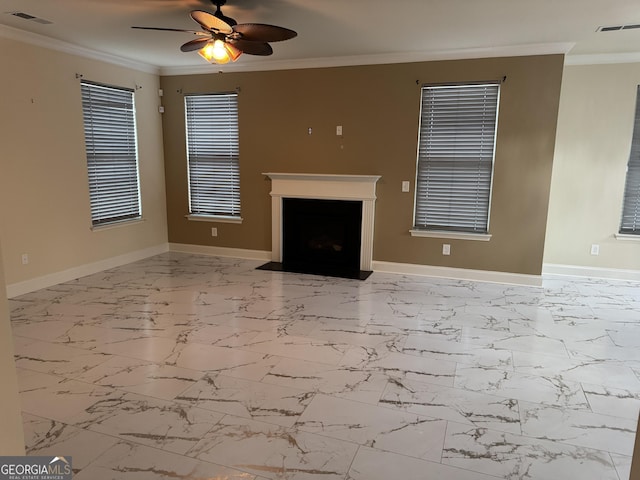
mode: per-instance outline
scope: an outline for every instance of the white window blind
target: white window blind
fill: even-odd
[[[635,119],[630,156],[627,168],[625,189],[624,193],[623,210],[621,224],[619,233],[640,235],[640,85],[637,92]]]
[[[87,159],[92,225],[97,226],[141,217],[137,156],[134,97],[132,90],[101,85],[83,81],[81,85],[86,153]]]
[[[499,95],[499,84],[474,84],[469,85],[423,86],[422,97],[418,152],[415,212],[415,229],[450,231],[473,233],[488,233],[490,199]]]
[[[190,213],[196,215],[206,215],[240,217],[239,143],[237,94],[233,93],[223,94],[191,95],[185,96],[189,182]]]

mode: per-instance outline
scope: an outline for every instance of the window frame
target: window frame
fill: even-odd
[[[438,84],[423,84],[420,91],[420,105],[413,218],[413,227],[410,231],[412,236],[489,241],[491,237],[489,231],[498,127],[501,89],[501,81],[483,81],[479,82],[462,82]],[[462,222],[467,222],[478,219],[478,211],[483,214],[481,221],[482,228],[464,228],[453,221],[429,224],[426,220],[427,214],[425,203],[427,179],[421,179],[421,174],[435,179],[437,184],[437,163],[452,163],[461,158],[460,151],[455,141],[448,140],[445,144],[446,148],[442,150],[442,140],[446,136],[441,132],[442,126],[433,128],[434,121],[442,122],[460,119],[456,116],[449,116],[441,112],[431,112],[425,109],[429,103],[433,104],[444,99],[433,93],[428,97],[429,92],[454,92],[459,96],[467,89],[471,89],[466,94],[473,94],[472,89],[484,89],[486,95],[488,90],[493,91],[490,96],[496,99],[491,101],[484,100],[481,105],[491,107],[490,113],[474,124],[468,124],[456,129],[451,137],[456,138],[455,134],[470,133],[472,127],[481,128],[481,138],[490,133],[491,147],[489,156],[483,143],[473,144],[480,151],[467,162],[470,166],[476,165],[476,169],[482,165],[483,159],[490,158],[490,167],[484,169],[486,196],[481,197],[486,201],[486,207],[480,209],[476,208],[472,216],[468,215]],[[446,199],[450,206],[452,197],[458,195],[452,200],[460,200],[461,194],[450,186],[438,199]],[[429,151],[430,145],[440,141],[434,150],[440,149],[439,160]],[[435,206],[437,216],[445,217],[446,207]],[[450,100],[447,106],[460,105],[460,97],[456,102]],[[489,120],[494,128],[485,128],[482,123]],[[463,175],[473,168],[459,170],[458,174]],[[455,173],[452,167],[447,172],[450,177]],[[446,182],[442,181],[436,187],[444,187]],[[463,112],[459,108],[455,113],[459,116]],[[475,190],[476,197],[479,190]]]
[[[636,91],[636,107],[634,113],[634,124],[630,149],[629,157],[625,174],[625,184],[623,192],[622,207],[620,222],[617,237],[621,237],[636,238],[640,240],[640,85],[638,85]]]
[[[81,79],[81,92],[85,146],[92,229],[98,229],[115,225],[140,221],[142,217],[142,208],[135,100],[135,90],[129,88],[104,84]]]
[[[239,144],[239,120],[238,93],[234,91],[184,95],[185,121],[185,135],[187,166],[188,202],[189,213],[185,216],[190,220],[201,221],[212,221],[226,223],[241,223],[240,157]],[[212,162],[218,162],[216,168],[222,182],[211,180],[211,171],[199,172],[195,169],[208,170]],[[194,143],[203,129],[207,131],[207,142]],[[203,114],[199,119],[193,116],[199,107]],[[223,117],[226,108],[233,118]],[[217,135],[220,142],[212,143],[211,138]],[[211,125],[217,123],[214,131],[210,130]],[[202,152],[200,158],[196,155],[199,148]],[[196,188],[194,180],[202,184]],[[194,124],[194,122],[202,122],[209,125]],[[220,104],[214,103],[220,99]],[[209,193],[203,193],[209,188]],[[221,119],[226,123],[220,124]],[[226,184],[225,188],[219,187]],[[213,108],[217,110],[205,110]]]

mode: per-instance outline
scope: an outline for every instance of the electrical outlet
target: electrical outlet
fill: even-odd
[[[211,236],[213,237],[217,237],[218,235],[218,231],[217,227],[212,227],[211,230]]]
[[[402,181],[402,192],[409,192],[410,190],[410,182],[408,181]]]
[[[343,127],[341,125],[337,125],[339,126],[336,126],[336,135],[338,136],[342,136],[343,134]]]
[[[591,250],[590,254],[595,256],[599,255],[599,248],[600,248],[598,244],[592,244],[591,246]]]
[[[450,255],[450,244],[443,244],[442,253],[442,254],[446,256]]]
[[[27,253],[23,253],[25,254],[22,254],[21,259],[22,265],[26,265],[29,264],[29,256]]]

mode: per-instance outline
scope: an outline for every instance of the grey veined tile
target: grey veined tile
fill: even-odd
[[[160,365],[141,360],[125,357],[114,356],[114,357],[79,376],[78,380],[96,385],[105,386],[162,399],[170,400],[191,386],[203,376],[202,372],[160,364]]]
[[[511,350],[504,349],[488,348],[469,343],[453,342],[434,339],[428,336],[422,335],[409,335],[402,349],[402,353],[435,359],[451,361],[471,366],[511,369],[513,363]]]
[[[546,377],[553,376],[575,382],[585,382],[602,385],[614,388],[625,388],[640,391],[640,382],[630,367],[618,364],[620,362],[584,361],[554,356],[517,352],[513,352],[515,372],[530,374]]]
[[[452,361],[432,359],[428,361],[417,356],[394,352],[390,352],[386,349],[354,347],[349,350],[341,361],[340,365],[358,369],[369,372],[376,372],[384,374],[391,378],[396,378],[414,380],[448,386],[453,386],[456,368],[456,363]]]
[[[98,401],[69,420],[76,426],[118,437],[124,440],[151,446],[172,452],[183,454],[191,448],[222,418],[223,414],[176,403],[124,392]]]
[[[542,404],[578,409],[588,409],[589,406],[579,383],[566,380],[560,375],[540,376],[498,369],[458,366],[454,385],[455,387],[502,397],[535,402]]]
[[[132,340],[136,338],[144,338],[148,336],[148,332],[141,330],[136,331],[107,328],[102,324],[84,324],[74,320],[65,320],[31,323],[14,327],[14,334],[49,342],[87,350],[104,351],[97,348],[109,344]]]
[[[140,480],[144,479],[171,480],[179,479],[190,480],[210,479],[221,480],[255,480],[255,476],[245,472],[179,455],[141,445],[124,442],[120,442],[114,446],[74,477],[75,480],[96,480],[100,479],[119,480]]]
[[[17,367],[73,378],[102,363],[108,360],[111,356],[105,353],[92,352],[59,344],[37,341],[26,345],[16,346],[15,358]]]
[[[582,383],[583,390],[589,403],[591,410],[595,413],[620,417],[636,420],[640,411],[640,391],[633,389],[621,389],[605,387],[600,385],[595,385]]]
[[[442,459],[442,463],[507,479],[553,479],[578,478],[582,480],[619,480],[609,453],[598,450],[575,446],[552,441],[498,432],[482,428],[472,428],[449,421]]]
[[[73,471],[77,472],[118,442],[118,438],[78,428],[61,422],[23,413],[23,423],[27,456],[55,456],[63,454],[72,457]]]
[[[615,454],[611,454],[611,456],[619,476],[621,480],[631,479],[630,475],[631,471],[632,457]]]
[[[301,430],[363,445],[419,458],[438,461],[440,459],[446,425],[446,421],[414,414],[322,395],[317,395],[300,418],[296,427]]]
[[[263,332],[241,347],[245,350],[283,357],[337,365],[350,346],[343,343],[335,343],[328,340],[324,340],[297,336],[278,336],[277,333],[269,332]]]
[[[400,409],[409,412],[440,419],[517,434],[522,434],[517,400],[454,388],[406,380],[390,380],[380,400],[381,405]]]
[[[640,332],[638,320],[640,289],[632,283],[599,280],[543,278],[543,289],[517,286],[378,273],[363,282],[305,275],[255,271],[259,262],[170,252],[13,299],[11,304],[18,374],[29,451],[48,452],[61,447],[72,452],[80,480],[214,479],[287,480],[441,480],[484,480],[492,477],[513,480],[621,480],[629,475],[631,445],[640,402]]]
[[[260,380],[269,370],[282,361],[282,357],[275,356],[267,354],[248,351],[237,348],[229,348],[199,344],[188,344],[171,359],[171,364],[179,367],[211,373],[220,373],[227,376],[252,380]]]
[[[520,402],[523,435],[552,440],[568,444],[592,448],[629,456],[633,454],[636,425],[636,420],[608,416],[590,412],[544,406],[527,402]]]
[[[45,418],[69,423],[77,415],[81,414],[97,403],[113,398],[117,393],[112,389],[98,386],[45,374],[21,371],[19,377],[20,396],[22,411]]]
[[[162,363],[171,363],[171,360],[185,347],[185,343],[179,337],[175,338],[155,337],[145,337],[143,338],[133,338],[129,340],[106,344],[97,347],[97,350],[106,353],[134,358],[151,362]]]
[[[175,399],[180,402],[185,402],[201,408],[289,427],[293,426],[314,395],[304,390],[229,377],[222,375],[212,375],[206,377],[189,388]]]
[[[343,480],[357,450],[357,445],[325,436],[311,434],[253,420],[230,416],[225,416],[215,427],[210,430],[188,454],[199,459],[226,465],[233,468],[271,479],[304,480]]]
[[[503,331],[474,328],[464,328],[461,341],[493,349],[505,349],[517,351],[528,352],[533,354],[554,355],[568,357],[569,355],[565,344],[562,339],[554,338],[537,332],[531,333],[517,333],[510,331]]]
[[[297,388],[310,392],[318,393],[375,404],[377,403],[388,381],[388,377],[382,373],[365,371],[357,368],[342,366],[335,366],[321,363],[290,359],[279,363],[268,372],[261,381],[266,383]]]
[[[496,477],[433,462],[418,459],[402,455],[364,447],[360,447],[352,464],[346,480],[388,480],[392,479],[415,480],[495,480]]]

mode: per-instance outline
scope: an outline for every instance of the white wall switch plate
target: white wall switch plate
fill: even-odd
[[[402,192],[409,192],[410,190],[410,182],[408,181],[403,181],[402,184]]]
[[[213,237],[217,237],[218,235],[218,231],[217,227],[212,227],[211,230],[211,236]]]
[[[599,245],[597,244],[592,244],[591,246],[591,250],[590,254],[595,256],[599,255]]]
[[[442,253],[444,256],[450,255],[450,244],[443,244]]]

